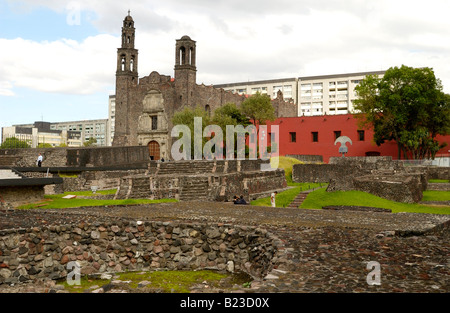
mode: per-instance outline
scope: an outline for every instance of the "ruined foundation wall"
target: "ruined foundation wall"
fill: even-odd
[[[427,168],[405,168],[401,162],[393,161],[391,157],[342,157],[340,158],[330,158],[330,164],[295,164],[293,167],[292,177],[294,182],[330,182],[327,191],[331,192],[336,191],[341,191],[358,190],[368,192],[383,198],[399,202],[414,203],[418,202],[422,199],[423,191],[427,189],[427,177],[429,177],[429,173]]]
[[[127,147],[103,147],[81,148],[48,148],[26,149],[0,149],[0,165],[4,166],[19,167],[36,167],[36,160],[40,152],[43,156],[44,160],[42,166],[45,167],[86,167],[109,166],[115,166],[127,164],[145,163],[149,161],[148,147],[143,146],[131,146]]]
[[[58,279],[66,277],[74,267],[68,267],[69,262],[78,262],[82,275],[98,273],[164,269],[177,270],[192,270],[210,268],[232,272],[243,271],[255,277],[262,277],[273,268],[273,260],[277,253],[279,240],[265,230],[254,227],[240,226],[224,224],[186,224],[175,222],[141,222],[120,220],[118,221],[89,224],[82,222],[76,225],[63,225],[26,229],[0,231],[0,283],[14,283],[43,278]]]

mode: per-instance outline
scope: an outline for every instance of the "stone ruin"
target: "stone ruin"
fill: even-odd
[[[293,182],[329,182],[327,192],[357,190],[367,192],[386,199],[399,202],[414,203],[420,202],[423,196],[423,191],[427,189],[427,182],[429,174],[426,168],[405,168],[402,162],[395,161],[390,157],[347,157],[345,158],[338,157],[330,158],[329,164],[296,164],[293,168]]]
[[[283,251],[283,243],[277,237],[265,230],[255,226],[245,226],[211,223],[191,223],[152,221],[132,221],[124,218],[110,221],[88,223],[83,222],[61,225],[53,225],[23,229],[0,229],[0,284],[13,284],[47,277],[56,280],[66,278],[73,267],[68,266],[69,262],[77,261],[80,268],[80,275],[85,275],[131,271],[162,270],[189,270],[212,269],[234,273],[244,272],[255,278],[260,279],[273,269],[278,258]]]
[[[156,199],[171,198],[184,201],[194,200],[209,201],[222,201],[231,202],[235,195],[242,196],[248,201],[261,197],[270,195],[273,191],[279,191],[288,187],[283,169],[276,169],[268,171],[261,171],[261,165],[266,161],[258,160],[199,160],[197,161],[157,162],[150,163],[149,170],[144,173],[125,176],[121,178],[119,187],[114,199],[143,198]]]

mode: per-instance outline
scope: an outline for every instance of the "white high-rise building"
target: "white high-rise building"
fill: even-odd
[[[285,100],[293,99],[298,106],[298,116],[305,116],[347,114],[352,112],[353,108],[353,102],[357,97],[355,93],[355,88],[364,77],[368,75],[376,75],[380,77],[384,75],[385,71],[376,71],[374,72],[367,72],[316,76],[293,78],[270,80],[238,83],[234,83],[215,85],[216,88],[222,88],[240,94],[252,95],[259,91],[264,94],[268,94],[272,99],[276,98],[278,90],[282,91]]]

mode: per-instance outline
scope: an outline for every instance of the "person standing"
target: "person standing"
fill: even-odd
[[[40,152],[39,155],[37,159],[37,163],[38,167],[41,167],[43,161],[43,157]]]
[[[276,207],[276,201],[275,203],[276,199],[275,200],[277,192],[278,191],[276,191],[272,193],[270,198],[272,207]]]

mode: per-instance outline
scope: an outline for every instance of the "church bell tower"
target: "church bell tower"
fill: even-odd
[[[125,76],[133,78],[138,78],[138,51],[135,47],[135,30],[133,18],[130,15],[130,11],[129,11],[123,22],[122,33],[122,37],[121,48],[118,49],[117,56],[117,69],[116,76]]]
[[[184,36],[180,39],[176,40],[175,77],[175,83],[179,99],[180,106],[191,105],[195,105],[192,103],[193,93],[196,83],[196,42],[188,36]]]
[[[121,48],[118,48],[117,53],[116,87],[116,92],[115,133],[113,141],[113,146],[123,146],[136,144],[129,139],[129,137],[132,125],[130,119],[131,106],[132,96],[131,98],[132,91],[138,84],[138,51],[135,47],[135,32],[134,21],[130,14],[130,10],[128,13],[123,22],[121,41]]]

